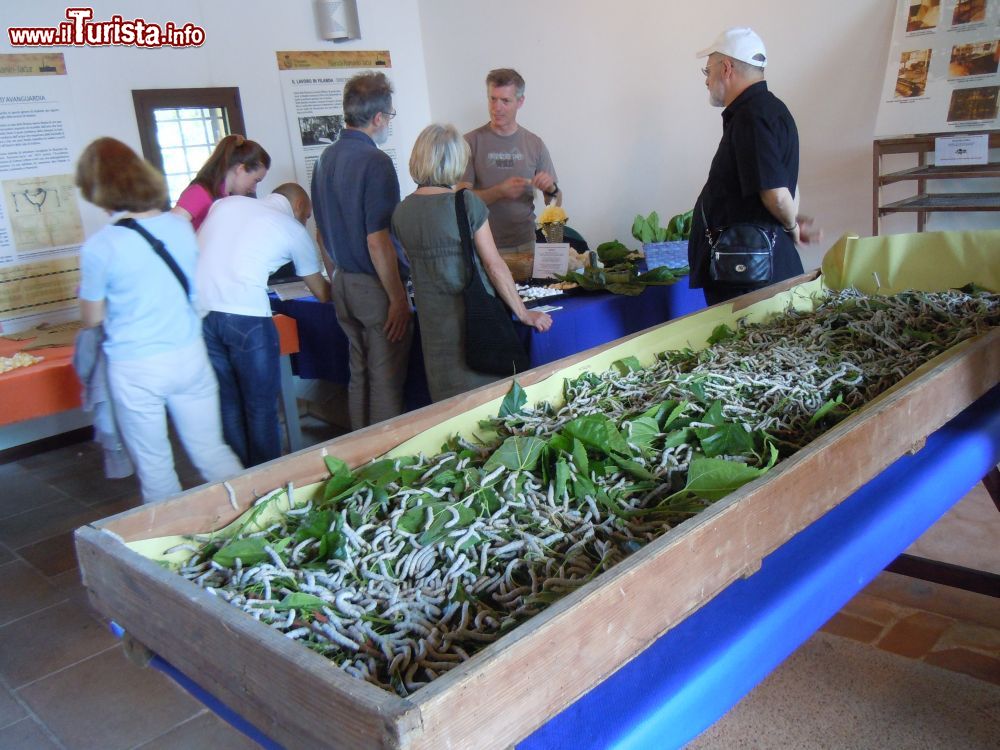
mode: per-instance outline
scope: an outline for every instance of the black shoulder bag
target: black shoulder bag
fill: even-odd
[[[483,283],[477,267],[463,189],[455,194],[456,215],[463,248],[468,257],[470,276],[463,293],[465,308],[465,360],[468,367],[474,371],[506,377],[530,369],[530,360],[516,331],[509,309],[501,298],[490,294]]]
[[[188,281],[174,258],[167,252],[163,242],[152,235],[133,218],[123,218],[115,222],[115,225],[131,229],[143,236],[157,254],[169,268],[177,279],[184,291],[186,298],[190,299],[190,290]]]
[[[709,268],[710,277],[716,284],[745,286],[764,284],[771,281],[773,274],[773,253],[777,234],[775,229],[748,222],[738,222],[719,229],[711,229],[707,220],[703,204],[699,205],[711,254]]]

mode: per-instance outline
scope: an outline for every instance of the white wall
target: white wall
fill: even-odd
[[[394,105],[400,115],[394,120],[403,171],[400,177],[404,192],[413,188],[404,166],[414,139],[430,118],[416,0],[358,0],[362,39],[339,44],[320,39],[311,0],[174,0],[169,3],[140,0],[112,2],[98,0],[92,4],[95,21],[108,21],[115,13],[126,19],[142,18],[151,23],[193,23],[206,29],[206,42],[202,48],[162,49],[65,47],[54,49],[64,54],[73,92],[76,132],[79,149],[98,136],[113,136],[140,150],[132,93],[132,89],[239,86],[248,137],[260,142],[272,157],[272,166],[260,192],[296,178],[275,55],[277,50],[390,50],[395,90]],[[8,26],[55,26],[65,20],[66,1],[34,0],[29,3],[4,3],[2,25],[4,33]],[[88,234],[105,224],[106,216],[83,203],[84,217]],[[3,32],[0,53],[20,53],[51,50],[12,48]]]
[[[721,133],[721,110],[710,107],[695,52],[709,44],[724,27],[749,24],[763,37],[769,53],[768,84],[796,116],[801,142],[800,182],[804,212],[814,214],[827,233],[825,244],[805,257],[806,268],[817,265],[823,250],[844,232],[871,234],[872,139],[895,7],[895,0],[844,0],[835,4],[762,0],[751,4],[730,0],[688,4],[673,0],[627,0],[615,4],[601,0],[523,0],[458,5],[450,0],[419,0],[432,117],[453,122],[463,131],[486,122],[484,77],[489,68],[516,67],[527,80],[526,101],[518,120],[544,138],[552,153],[571,223],[593,244],[616,237],[628,243],[634,214],[655,209],[667,216],[690,208],[702,186]]]

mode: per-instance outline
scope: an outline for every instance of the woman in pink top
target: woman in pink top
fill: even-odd
[[[259,144],[240,135],[232,134],[220,140],[210,157],[187,188],[182,193],[172,211],[190,220],[195,230],[199,228],[213,202],[219,198],[234,195],[256,196],[256,185],[265,178],[271,162],[270,156]]]

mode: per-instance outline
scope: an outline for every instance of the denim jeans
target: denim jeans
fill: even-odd
[[[225,440],[247,468],[281,456],[281,448],[278,418],[278,400],[280,392],[279,345],[277,330],[271,318],[233,314],[212,311],[203,319],[203,331],[208,354],[218,380],[223,433]]]

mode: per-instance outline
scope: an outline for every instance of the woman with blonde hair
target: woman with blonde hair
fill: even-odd
[[[271,163],[270,155],[257,143],[238,134],[232,134],[221,139],[208,159],[187,188],[183,191],[172,211],[192,222],[195,231],[199,228],[214,201],[230,195],[256,196],[256,188],[266,175]]]
[[[137,469],[144,502],[158,501],[181,490],[168,437],[165,411],[169,413],[189,457],[207,481],[221,480],[243,470],[237,458],[223,440],[217,383],[201,336],[201,322],[192,305],[197,245],[190,222],[161,210],[167,193],[163,176],[122,142],[112,138],[98,138],[85,148],[76,167],[76,184],[86,200],[113,215],[114,221],[89,238],[81,248],[80,314],[85,327],[104,326],[103,350],[107,357],[111,399],[122,438]]]
[[[392,227],[410,259],[424,362],[432,400],[438,401],[497,380],[497,376],[475,372],[465,363],[465,306],[463,291],[470,278],[470,262],[463,248],[456,215],[455,183],[460,180],[469,158],[469,146],[454,126],[434,124],[424,129],[417,138],[409,163],[410,173],[419,188],[402,202],[393,213]],[[545,313],[527,310],[517,291],[509,270],[497,250],[489,224],[487,207],[473,192],[466,190],[463,195],[475,246],[475,273],[481,273],[485,287],[503,300],[520,322],[544,333],[552,326],[551,317]]]

